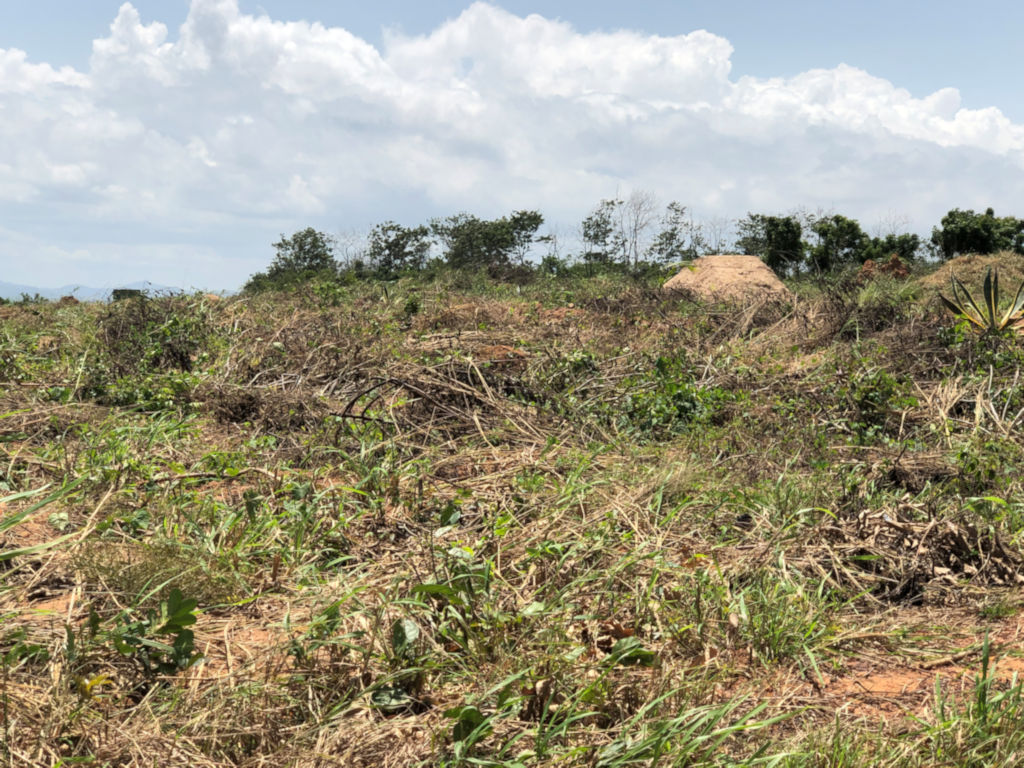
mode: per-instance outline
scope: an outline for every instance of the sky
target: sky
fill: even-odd
[[[30,4],[0,1],[0,280],[49,288],[72,283],[104,287],[141,280],[187,288],[234,289],[272,260],[274,240],[308,226],[349,237],[388,219],[412,226],[463,210],[486,218],[537,208],[564,239],[599,200],[640,190],[686,205],[697,220],[731,220],[748,212],[783,214],[799,209],[831,211],[858,218],[868,232],[899,226],[926,236],[950,208],[995,208],[998,214],[1024,215],[1024,82],[1016,52],[1024,23],[1024,3],[933,0],[646,2],[379,0],[372,3],[317,0],[134,0],[37,0]]]

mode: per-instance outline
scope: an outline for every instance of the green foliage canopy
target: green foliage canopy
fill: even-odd
[[[809,267],[820,272],[828,272],[841,267],[865,261],[865,253],[871,240],[863,231],[857,221],[841,215],[833,215],[814,219],[808,228],[817,237],[817,242],[812,245],[809,251]]]
[[[889,234],[882,237],[876,237],[871,239],[862,255],[862,261],[869,259],[880,261],[888,260],[894,253],[902,262],[912,262],[917,256],[918,252],[921,248],[921,239],[917,234],[904,233],[900,234]]]
[[[648,259],[656,263],[672,263],[696,258],[706,251],[707,245],[699,224],[694,223],[685,206],[675,201],[669,203],[661,220],[661,229],[655,236],[646,253]]]
[[[488,221],[466,213],[462,213],[440,219],[434,219],[431,223],[431,231],[444,244],[446,260],[451,267],[474,269],[507,266],[512,263],[513,256],[523,261],[530,246],[535,240],[535,234],[543,222],[543,217],[538,211],[517,211],[510,216]]]
[[[982,215],[970,210],[951,209],[942,219],[940,226],[933,228],[930,242],[935,253],[943,260],[947,260],[957,255],[970,253],[989,254],[1004,250],[1011,250],[1018,253],[1024,253],[1024,221],[1011,216],[1003,217],[996,217],[992,208],[988,208]]]
[[[375,226],[369,234],[366,255],[378,275],[382,277],[391,277],[403,271],[423,269],[432,244],[429,228],[425,226],[405,227],[392,221],[387,221]]]
[[[267,272],[254,274],[243,287],[243,291],[249,293],[290,287],[314,278],[332,278],[337,276],[338,266],[334,258],[335,244],[332,236],[308,227],[286,238],[282,233],[280,241],[273,244],[276,254]]]
[[[794,216],[775,216],[749,213],[737,223],[737,247],[743,254],[758,255],[777,274],[784,275],[790,270],[798,268],[803,261],[805,253],[805,245],[801,239],[802,229],[800,222]]]

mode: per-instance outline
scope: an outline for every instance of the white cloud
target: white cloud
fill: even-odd
[[[732,78],[730,42],[705,30],[670,38],[630,32],[579,33],[570,24],[533,15],[522,18],[480,2],[425,36],[387,34],[380,50],[343,29],[241,14],[234,0],[193,0],[187,20],[175,34],[124,3],[105,38],[95,41],[88,73],[31,62],[21,50],[0,50],[0,202],[13,212],[0,235],[0,255],[8,280],[53,282],[23,255],[26,247],[55,265],[63,252],[81,254],[67,261],[68,280],[86,281],[96,269],[116,279],[174,282],[182,269],[213,287],[236,285],[270,259],[269,244],[279,234],[308,225],[338,230],[394,217],[412,222],[465,209],[489,216],[524,207],[539,208],[553,221],[576,222],[600,198],[641,186],[711,216],[823,206],[861,218],[866,225],[896,209],[923,231],[951,207],[994,207],[1009,214],[1023,193],[1024,130],[995,109],[963,110],[957,90],[945,88],[923,99],[853,66],[811,70],[790,78]],[[109,248],[109,233],[116,233],[120,250]]]
[[[49,64],[32,64],[28,62],[26,52],[16,49],[0,49],[0,94],[12,94],[29,95],[41,88],[66,86],[71,87],[83,87],[88,85],[88,78],[69,67],[64,67],[56,71]]]

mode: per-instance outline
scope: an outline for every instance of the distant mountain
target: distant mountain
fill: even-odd
[[[20,299],[23,293],[32,296],[39,294],[51,299],[50,291],[45,293],[37,287],[11,283],[4,282],[0,282],[0,298],[9,299]]]
[[[140,281],[124,284],[114,284],[108,287],[98,288],[74,284],[66,285],[52,289],[4,282],[0,281],[0,298],[12,300],[20,299],[24,293],[31,297],[38,295],[48,299],[56,299],[70,295],[82,301],[94,301],[107,299],[114,288],[123,288],[144,290],[148,293],[158,293],[177,292],[183,290],[179,288],[151,283],[147,281]]]

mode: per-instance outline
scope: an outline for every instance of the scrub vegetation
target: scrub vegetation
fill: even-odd
[[[1012,323],[979,328],[942,305],[952,266],[961,287],[980,297],[986,268],[995,264],[1011,299],[1024,274],[1024,259],[1011,251],[891,274],[853,269],[791,276],[792,303],[742,309],[660,292],[666,270],[543,269],[491,271],[479,248],[517,248],[514,233],[536,221],[519,213],[500,225],[457,217],[436,224],[464,265],[424,267],[418,229],[406,249],[385,247],[395,228],[378,231],[389,281],[325,276],[320,239],[281,240],[280,263],[240,297],[136,296],[109,303],[19,301],[0,310],[0,766],[788,766],[1016,766],[1024,752],[1020,585],[1023,581],[1024,348]],[[417,260],[417,275],[402,275],[403,253]]]

